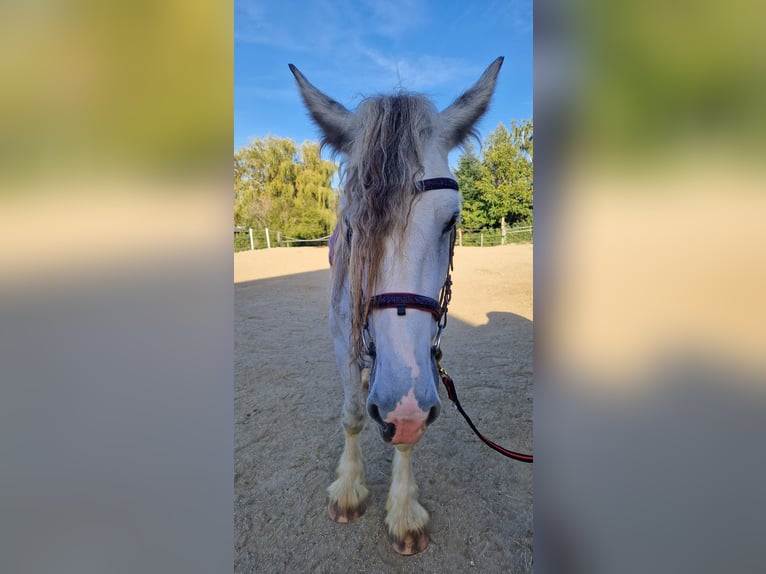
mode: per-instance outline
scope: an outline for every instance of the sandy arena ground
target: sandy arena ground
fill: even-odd
[[[340,417],[343,395],[328,331],[329,271],[326,248],[304,247],[235,253],[235,492],[234,513],[236,573],[395,573],[526,573],[532,570],[532,466],[504,458],[480,442],[440,389],[443,411],[414,450],[413,464],[423,506],[429,511],[431,544],[424,553],[406,558],[392,552],[383,522],[393,449],[381,440],[376,426],[368,421],[361,438],[370,497],[366,513],[355,524],[337,525],[327,517],[326,488],[334,479],[343,439]],[[454,379],[462,405],[485,436],[512,450],[532,452],[532,245],[507,245],[496,248],[456,248],[453,293],[448,326],[443,339],[444,366]]]

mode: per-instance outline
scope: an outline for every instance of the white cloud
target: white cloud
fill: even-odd
[[[462,78],[470,77],[474,70],[461,59],[437,57],[429,55],[421,55],[410,59],[404,58],[392,58],[384,56],[372,49],[366,48],[362,52],[370,60],[388,73],[384,80],[388,83],[387,88],[399,85],[406,89],[421,91],[429,90]]]
[[[425,7],[422,0],[389,0],[385,1],[375,0],[362,0],[362,4],[372,13],[372,18],[365,22],[373,33],[390,38],[396,38],[408,31],[421,26],[425,15]]]
[[[282,0],[267,3],[251,1],[238,0],[235,7],[235,41],[300,52],[321,53],[331,53],[350,34],[355,34],[354,27],[349,25],[345,18],[353,18],[356,12],[351,5],[346,13],[341,2],[326,0],[311,0],[300,2],[292,0]]]

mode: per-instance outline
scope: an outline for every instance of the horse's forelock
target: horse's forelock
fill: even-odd
[[[344,190],[340,218],[343,225],[350,225],[353,230],[353,244],[350,249],[341,249],[343,260],[333,272],[333,285],[336,301],[342,284],[348,278],[350,286],[352,313],[352,344],[361,351],[361,331],[367,311],[365,299],[373,294],[382,261],[385,239],[394,232],[404,232],[409,211],[416,193],[415,182],[423,177],[423,154],[425,143],[432,133],[436,111],[429,99],[422,95],[401,92],[391,95],[370,97],[362,101],[356,111],[358,131],[354,134],[351,152],[343,165]]]

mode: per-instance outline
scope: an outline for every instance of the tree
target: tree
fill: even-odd
[[[234,217],[236,225],[248,227],[267,227],[280,230],[287,236],[298,238],[314,238],[330,234],[335,224],[335,209],[337,196],[331,186],[331,180],[337,168],[334,162],[321,159],[318,142],[304,142],[299,149],[292,139],[269,136],[263,139],[257,138],[249,145],[237,151],[234,157]]]
[[[487,217],[485,204],[482,193],[479,188],[482,175],[482,164],[480,159],[476,154],[470,140],[465,146],[464,150],[459,159],[458,166],[454,172],[459,185],[462,198],[461,220],[463,226],[469,229],[479,229],[488,226],[490,222]]]
[[[499,124],[488,137],[483,147],[481,159],[477,157],[471,145],[467,145],[459,160],[456,174],[463,196],[462,220],[464,226],[470,229],[499,226],[501,219],[505,219],[508,224],[531,224],[533,219],[532,205],[533,195],[533,123],[528,120],[517,124],[514,120],[509,131],[504,124]]]

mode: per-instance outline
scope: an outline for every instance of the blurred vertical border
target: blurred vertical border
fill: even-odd
[[[766,434],[766,224],[766,36],[762,31],[766,8],[758,1],[630,2],[619,0],[543,1],[535,2],[535,251],[536,385],[535,408],[535,572],[554,573],[763,572],[766,461],[761,441]]]
[[[232,570],[233,383],[231,181],[233,74],[233,7],[231,2],[166,0],[29,2],[14,0],[0,4],[0,358],[0,572],[228,572]]]

